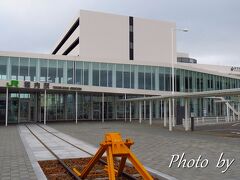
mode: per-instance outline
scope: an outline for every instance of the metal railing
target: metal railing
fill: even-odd
[[[214,124],[222,124],[235,122],[240,121],[237,116],[229,116],[229,118],[226,116],[220,116],[214,117],[210,116],[212,117],[196,117],[194,118],[195,126],[207,125]],[[190,118],[189,117],[188,123],[189,121],[189,127],[191,122]],[[185,125],[185,119],[183,119],[183,125]]]

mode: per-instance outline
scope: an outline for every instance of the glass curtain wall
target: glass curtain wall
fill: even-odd
[[[137,65],[123,64],[103,63],[79,61],[74,61],[58,60],[16,57],[0,57],[0,79],[5,80],[37,81],[44,82],[67,84],[72,84],[87,85],[107,87],[127,88],[163,91],[171,91],[172,79],[171,67],[165,67]],[[192,92],[212,90],[217,90],[233,88],[239,88],[240,84],[240,79],[220,76],[177,68],[175,68],[175,86],[174,90],[178,92]]]
[[[172,79],[171,74],[171,67],[165,67],[123,64],[105,63],[78,61],[57,60],[25,57],[6,57],[0,56],[0,80],[36,81],[65,84],[74,84],[107,87],[127,88],[152,90],[163,91],[167,91],[171,92],[171,84]],[[177,68],[175,68],[175,91],[180,92],[191,92],[215,90],[234,88],[239,88],[240,80],[236,78],[235,79],[230,76],[225,77],[223,76]],[[48,104],[49,102],[48,119],[74,119],[74,108],[67,105],[74,104],[75,98],[71,95],[58,94],[55,96],[49,95]],[[101,95],[95,97],[91,95],[83,96],[79,95],[79,113],[78,115],[80,119],[96,119],[101,117]],[[213,100],[199,99],[189,102],[193,107],[193,111],[201,115],[213,115],[218,114],[219,111],[225,107],[215,104]],[[106,118],[124,118],[124,105],[119,103],[116,111],[113,113],[112,97],[105,97],[106,100],[104,104],[105,109],[108,113]],[[18,106],[17,105],[13,97],[12,105],[12,109],[10,113],[14,111],[14,106]],[[180,100],[180,105],[184,107],[184,102]],[[129,109],[129,105],[126,106],[127,110]],[[93,108],[95,112],[91,112]]]

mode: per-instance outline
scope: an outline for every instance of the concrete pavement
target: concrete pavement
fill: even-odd
[[[0,126],[0,179],[3,180],[35,180],[36,178],[35,174],[32,167],[31,162],[30,162],[27,154],[18,132],[18,126],[11,126],[11,125],[7,127],[3,126]]]
[[[169,132],[168,129],[162,128],[161,124],[153,124],[151,127],[147,122],[140,124],[137,122],[128,123],[122,122],[107,122],[103,123],[99,122],[80,122],[76,125],[75,123],[55,123],[53,124],[49,123],[48,125],[62,132],[97,146],[102,141],[104,133],[116,131],[119,132],[125,137],[129,137],[133,139],[135,143],[133,146],[133,150],[141,161],[146,165],[152,168],[180,179],[188,180],[195,179],[210,179],[215,180],[227,179],[231,180],[240,179],[240,157],[239,159],[240,152],[239,139],[221,137],[217,137],[209,135],[204,135],[190,132],[178,131]],[[204,159],[209,159],[209,165],[205,168],[178,168],[175,163],[172,168],[169,168],[170,161],[173,154],[177,154],[181,155],[182,153],[186,153],[186,159],[189,160],[192,158],[197,159],[201,154]],[[221,169],[215,168],[219,157],[222,152],[224,152],[226,158],[234,158],[235,161],[226,173],[222,174]]]

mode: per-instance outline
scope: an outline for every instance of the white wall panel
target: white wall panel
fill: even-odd
[[[172,58],[172,37],[171,32],[174,27],[175,29],[175,24],[166,22],[159,21],[147,20],[139,18],[134,18],[134,59],[139,62],[145,61],[146,62],[157,62],[155,63],[162,62],[170,62]],[[176,52],[175,45],[176,47],[175,38],[175,30],[173,39],[174,38],[173,42],[174,54],[174,59],[176,56]]]
[[[91,12],[87,11],[81,11],[80,14],[80,55],[87,58],[92,57],[106,59],[113,61],[121,59],[121,60],[126,61],[129,59],[129,22],[127,16],[121,16],[108,14]]]

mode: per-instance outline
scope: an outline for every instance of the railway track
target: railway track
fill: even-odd
[[[49,151],[57,160],[65,169],[67,172],[72,178],[73,179],[80,180],[81,178],[75,174],[71,168],[65,163],[63,159],[62,159],[41,140],[37,135],[29,126],[25,124],[26,127],[33,136]],[[34,124],[36,125],[42,129],[46,132],[70,145],[79,150],[87,154],[91,157],[95,155],[91,153],[82,148],[79,147],[74,144],[73,144],[66,140],[51,132],[45,128],[38,124]],[[125,172],[122,173],[124,179],[132,180],[136,180],[139,178],[133,177],[135,176],[129,174]],[[106,164],[107,166],[107,162],[102,159],[98,162],[105,166]]]

